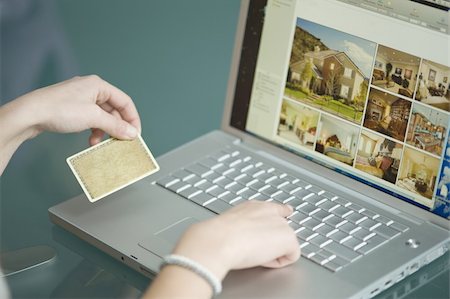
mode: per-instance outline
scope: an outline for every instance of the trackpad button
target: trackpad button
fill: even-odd
[[[176,244],[179,239],[189,226],[193,224],[198,222],[198,220],[190,217],[187,217],[176,222],[156,232],[151,236],[137,243],[139,246],[161,257],[163,257],[171,253]]]

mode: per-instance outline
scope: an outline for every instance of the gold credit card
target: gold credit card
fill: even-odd
[[[94,202],[139,180],[158,171],[159,167],[155,159],[140,135],[133,140],[120,140],[112,138],[104,141],[79,153],[67,158],[67,162],[90,202]]]

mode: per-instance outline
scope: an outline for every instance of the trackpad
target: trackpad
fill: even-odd
[[[186,230],[189,226],[199,221],[191,217],[187,217],[176,222],[156,232],[151,236],[137,243],[139,246],[161,257],[163,257],[171,253],[177,242],[181,236]]]

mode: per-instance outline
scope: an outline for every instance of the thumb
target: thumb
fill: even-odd
[[[111,114],[100,108],[99,109],[100,111],[97,116],[93,121],[91,127],[100,129],[115,138],[128,140],[129,139],[133,139],[137,137],[138,133],[137,129],[127,122],[119,118],[118,118]]]

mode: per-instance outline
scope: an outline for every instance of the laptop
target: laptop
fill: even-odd
[[[292,266],[275,270],[257,268],[232,272],[226,277],[221,298],[371,298],[444,254],[450,244],[450,151],[449,128],[450,124],[449,1],[268,0],[242,2],[221,130],[213,131],[159,157],[160,171],[95,203],[90,203],[83,194],[48,209],[51,221],[107,253],[121,262],[150,277],[157,272],[163,256],[169,253],[185,229],[191,224],[217,215],[246,200],[276,201],[294,206],[295,212],[287,219],[298,238],[302,253],[300,260]]]

